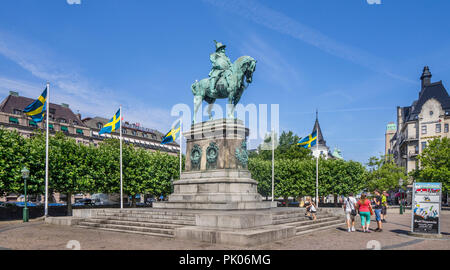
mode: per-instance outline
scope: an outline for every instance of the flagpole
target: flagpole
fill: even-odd
[[[180,164],[180,176],[179,176],[181,180],[182,166],[182,139],[183,135],[182,130],[182,120],[180,117],[180,156],[179,160]]]
[[[122,168],[122,107],[120,104],[120,206],[122,210],[123,208],[123,185]]]
[[[274,131],[272,128],[272,203],[274,200],[274,138],[275,136]]]
[[[48,81],[47,83],[47,92],[46,103],[47,101],[46,108],[46,113],[45,111],[46,117],[46,159],[45,164],[46,162],[45,175],[45,209],[44,214],[46,218],[48,215],[48,186],[49,166],[49,161],[48,163],[49,157],[49,119],[50,105],[49,101],[50,93],[50,85]]]
[[[318,179],[318,165],[320,152],[319,151],[319,128],[317,128],[317,132],[316,137],[317,135],[316,142],[316,148],[317,152],[316,163],[316,206],[318,209],[318,184],[319,186]],[[316,109],[316,118],[318,122],[318,112]]]

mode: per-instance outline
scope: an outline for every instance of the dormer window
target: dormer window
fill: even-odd
[[[73,121],[73,125],[78,125],[78,122],[77,121]]]
[[[13,114],[17,115],[21,115],[22,113],[22,111],[18,109],[14,109],[13,112]]]
[[[55,114],[55,110],[56,111],[54,108],[50,108],[49,112],[50,110],[50,114]]]
[[[67,123],[66,119],[62,118],[60,118],[59,117],[58,122],[63,123]]]
[[[99,122],[97,124],[97,128],[100,129],[104,128],[103,127],[103,124]]]
[[[433,114],[433,111],[430,111],[430,116],[434,115]]]

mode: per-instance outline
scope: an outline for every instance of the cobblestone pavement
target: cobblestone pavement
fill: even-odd
[[[103,250],[142,250],[186,250],[245,249],[241,247],[225,246],[206,243],[200,243],[134,234],[112,232],[90,229],[44,224],[42,220],[34,220],[26,224],[19,221],[7,222],[0,222],[0,249],[13,249],[66,250],[70,240],[78,241],[82,250],[98,249]],[[345,226],[296,237],[251,248],[258,250],[317,250],[321,249],[348,250],[366,249],[369,242],[373,240],[378,241],[380,249],[439,249],[450,250],[450,211],[443,211],[441,218],[441,230],[445,239],[427,239],[408,236],[407,233],[410,229],[411,216],[409,211],[403,215],[391,212],[387,217],[388,223],[384,223],[383,232],[363,233],[360,229],[359,218],[357,218],[356,225],[357,232],[348,233]],[[371,228],[376,228],[376,223],[372,219]]]

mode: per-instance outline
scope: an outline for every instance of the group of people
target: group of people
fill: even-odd
[[[351,192],[343,204],[344,210],[346,214],[346,218],[348,230],[348,232],[355,232],[355,219],[358,214],[360,215],[361,223],[362,228],[364,233],[370,233],[370,224],[371,216],[375,214],[375,219],[377,223],[377,228],[373,231],[378,232],[382,232],[382,224],[387,222],[385,218],[387,214],[387,192],[380,193],[380,191],[376,190],[374,191],[375,196],[372,201],[368,199],[365,193],[361,194],[359,201],[354,198]]]

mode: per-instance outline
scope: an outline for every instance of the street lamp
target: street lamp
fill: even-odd
[[[31,172],[25,167],[21,170],[22,176],[22,177],[24,180],[24,196],[25,206],[23,210],[23,222],[28,222],[29,220],[29,210],[27,207],[27,180],[29,176],[29,172]]]
[[[400,191],[399,189],[400,193],[400,215],[402,215],[404,211],[403,210],[403,189],[401,188],[403,184],[403,179],[400,178],[399,181]]]

